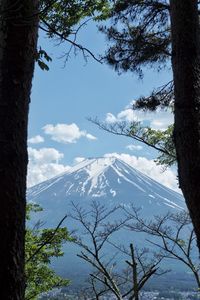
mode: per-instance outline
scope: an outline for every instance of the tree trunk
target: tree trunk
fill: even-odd
[[[25,205],[27,162],[27,125],[29,104],[31,85],[33,74],[37,39],[38,21],[38,0],[0,0],[0,69],[0,202],[0,240],[0,257],[1,261],[0,272],[0,299],[9,300],[20,300],[24,299],[25,282],[24,277],[24,246],[25,224]]]
[[[179,183],[184,195],[194,227],[197,238],[198,246],[200,250],[200,40],[199,21],[197,0],[170,0],[172,34],[172,61],[174,78],[175,92],[175,119],[174,138],[177,155]]]

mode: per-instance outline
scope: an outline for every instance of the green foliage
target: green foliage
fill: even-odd
[[[158,156],[155,161],[159,164],[165,167],[167,167],[171,166],[176,163],[176,155],[175,148],[173,140],[173,125],[169,125],[167,129],[163,131],[159,130],[155,130],[148,127],[144,135],[149,142],[150,143],[154,145],[158,145],[160,148],[164,150],[164,152],[160,152]]]
[[[111,44],[105,56],[105,59],[107,63],[114,67],[115,70],[124,72],[129,71],[137,73],[140,76],[142,76],[142,68],[146,66],[155,67],[159,70],[165,66],[169,60],[170,56],[170,44],[171,42],[169,26],[169,8],[167,3],[163,0],[158,1],[152,0],[139,1],[137,0],[119,0],[117,1],[112,1],[115,3],[112,12],[112,26],[108,27],[102,27],[101,29],[106,35]]]
[[[106,16],[110,18],[111,26],[102,26],[100,30],[105,33],[110,44],[106,53],[103,59],[116,70],[120,73],[130,71],[142,78],[144,68],[148,67],[153,68],[159,71],[163,68],[169,67],[169,62],[171,58],[171,40],[169,18],[169,13],[170,9],[168,0],[119,0],[111,1],[114,6],[110,5],[110,13]],[[165,131],[151,129],[151,128],[142,126],[139,122],[134,122],[131,126],[130,131],[117,134],[127,135],[159,151],[159,155],[155,161],[165,167],[173,165],[176,161],[176,157],[175,146],[173,140],[173,126],[171,125]],[[155,111],[159,108],[169,108],[173,109],[174,95],[174,88],[173,79],[162,86],[154,89],[148,96],[142,96],[137,99],[133,105],[133,109],[138,109],[146,111]]]
[[[108,16],[110,16],[111,26],[102,26],[100,29],[107,37],[110,44],[104,56],[104,60],[118,72],[120,73],[129,71],[135,73],[140,77],[143,77],[144,68],[152,68],[158,71],[164,68],[169,68],[169,63],[171,59],[171,30],[169,21],[170,15],[170,8],[169,1],[165,0],[118,0],[116,1],[110,1],[114,4],[110,7],[111,12]],[[146,97],[142,96],[135,103],[134,108],[153,111],[160,107],[168,107],[174,102],[174,92],[173,81],[170,81],[159,88],[155,89]]]
[[[42,0],[40,9],[41,13],[41,20],[49,23],[49,29],[52,28],[52,30],[49,30],[47,35],[51,38],[55,36],[55,31],[61,33],[63,37],[67,37],[70,35],[75,33],[77,29],[75,27],[80,25],[80,22],[85,20],[85,18],[100,19],[104,19],[107,15],[109,11],[109,2],[105,0],[102,1],[98,0],[86,0],[82,1],[78,0],[63,0],[53,1],[49,4],[49,0]]]
[[[44,70],[48,71],[49,69],[49,68],[46,62],[51,62],[52,60],[52,59],[47,53],[45,50],[41,49],[41,47],[40,47],[36,54],[36,61],[41,69]]]
[[[73,240],[69,236],[68,232],[66,228],[54,228],[42,229],[38,223],[34,228],[29,228],[27,224],[26,232],[25,253],[26,264],[25,268],[26,280],[26,291],[25,298],[26,300],[33,299],[37,299],[37,297],[40,293],[48,291],[55,287],[65,286],[69,284],[69,280],[61,278],[60,276],[56,275],[54,271],[50,267],[51,258],[55,257],[59,257],[63,256],[62,247],[63,243]],[[35,204],[27,204],[27,220],[30,220],[30,216],[32,212],[37,212],[42,210],[40,206]]]
[[[143,96],[137,99],[132,108],[137,110],[140,109],[144,111],[157,111],[155,110],[159,107],[162,109],[169,107],[173,108],[174,90],[173,81],[171,81],[158,88],[153,90],[149,96],[145,97]]]
[[[157,130],[153,129],[148,126],[144,126],[141,122],[135,121],[131,123],[124,121],[116,122],[109,124],[106,122],[100,122],[97,118],[93,119],[89,118],[88,120],[99,127],[99,128],[116,135],[129,137],[138,142],[140,142],[158,151],[159,154],[155,160],[156,163],[161,165],[165,168],[171,166],[176,163],[176,153],[173,138],[173,125],[168,126],[167,130]]]
[[[101,21],[107,19],[110,14],[110,1],[106,0],[101,1],[99,0],[86,0],[82,1],[78,0],[41,0],[40,3],[40,27],[46,34],[48,38],[52,39],[56,39],[56,42],[60,44],[60,43],[67,42],[70,46],[65,55],[68,57],[70,52],[72,48],[81,50],[83,54],[87,53],[94,57],[94,56],[90,50],[77,43],[77,36],[81,28],[85,26],[90,20]],[[48,54],[43,50],[39,49],[36,58],[37,63],[42,70],[50,70],[46,62],[52,61]]]
[[[136,138],[136,139],[154,148],[159,151],[159,154],[155,161],[156,161],[156,163],[161,165],[165,167],[167,167],[171,166],[176,163],[176,155],[175,148],[173,140],[173,125],[171,125],[165,130],[164,131],[160,130],[155,130],[149,127],[144,127],[138,122],[133,122],[130,128],[129,136],[134,137],[132,138],[138,137],[140,138]]]

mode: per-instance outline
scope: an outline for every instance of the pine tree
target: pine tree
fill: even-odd
[[[125,1],[118,0],[115,4],[112,15],[112,26],[108,27],[102,27],[101,30],[107,34],[108,40],[112,43],[105,56],[106,62],[112,66],[116,71],[121,72],[131,71],[142,77],[146,66],[159,70],[167,68],[172,61],[172,67],[174,80],[155,90],[147,97],[142,97],[136,101],[134,108],[153,111],[160,108],[174,107],[175,122],[172,139],[174,143],[178,167],[179,184],[182,190],[187,204],[197,237],[198,246],[200,250],[200,186],[199,182],[200,166],[200,67],[199,18],[198,1],[183,0],[137,0]]]
[[[38,21],[38,0],[23,0],[19,1],[11,0],[1,0],[0,37],[0,122],[1,126],[0,133],[0,194],[1,200],[0,223],[0,230],[1,242],[0,251],[1,263],[0,280],[1,284],[0,295],[0,299],[13,300],[19,300],[24,299],[24,291],[25,287],[24,274],[24,244],[25,222],[26,175],[28,158],[27,155],[27,125],[29,104],[37,41]]]
[[[102,11],[102,19],[105,10],[104,1],[93,1],[87,0],[83,1],[75,0],[43,1],[33,0],[1,0],[0,5],[0,118],[0,193],[1,201],[0,224],[0,232],[1,242],[0,251],[1,263],[0,280],[1,284],[0,295],[0,299],[11,300],[23,300],[25,292],[24,259],[25,234],[26,178],[28,158],[27,151],[27,133],[28,115],[32,82],[35,60],[36,60],[42,69],[49,69],[45,61],[51,60],[47,53],[42,49],[37,49],[38,27],[45,31],[49,38],[57,37],[62,42],[66,42],[82,51],[84,56],[90,55],[95,57],[90,50],[77,43],[75,38],[81,26],[79,22],[87,16],[94,17],[94,11]],[[71,48],[66,54],[66,58],[68,58]],[[72,40],[67,36],[72,35]],[[77,25],[77,29],[73,27]]]

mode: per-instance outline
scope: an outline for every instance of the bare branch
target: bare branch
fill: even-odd
[[[130,243],[129,250],[122,246],[121,246],[110,240],[113,234],[125,228],[130,216],[124,216],[124,219],[111,222],[106,220],[117,211],[118,207],[108,210],[103,206],[96,202],[93,202],[89,209],[82,209],[80,205],[73,203],[74,213],[70,216],[81,224],[84,229],[84,234],[89,237],[89,241],[85,242],[83,238],[79,238],[74,242],[82,248],[81,253],[77,255],[79,257],[91,265],[95,271],[90,274],[91,279],[90,281],[91,287],[96,299],[100,299],[100,295],[111,292],[119,300],[126,299],[127,295],[131,299],[138,299],[139,292],[146,282],[158,269],[158,265],[162,259],[162,257],[158,256],[151,262],[146,262],[148,251],[145,249],[139,250]],[[122,253],[127,266],[124,271],[117,271],[117,263],[114,261],[118,253]],[[118,251],[111,255],[109,254],[105,262],[105,242]],[[129,259],[125,260],[126,256]]]
[[[140,142],[156,150],[169,156],[175,160],[176,160],[176,156],[175,156],[164,148],[155,144],[149,142],[145,137],[140,134],[142,129],[144,129],[145,128],[140,128],[139,127],[138,132],[134,133],[135,132],[131,132],[130,128],[131,124],[126,122],[118,122],[110,124],[108,124],[105,122],[100,122],[97,118],[91,119],[93,118],[87,118],[88,120],[89,121],[96,125],[101,129],[109,133],[111,133],[115,135],[128,137]]]
[[[160,255],[164,258],[168,258],[177,260],[181,262],[187,266],[193,274],[195,278],[198,287],[200,287],[199,268],[200,268],[199,263],[195,262],[194,256],[191,251],[194,246],[196,246],[196,239],[194,235],[194,231],[191,225],[191,222],[187,213],[186,212],[177,214],[168,214],[164,216],[160,217],[155,217],[156,221],[153,222],[142,219],[139,215],[138,211],[132,208],[132,212],[125,210],[127,214],[131,215],[135,223],[130,223],[126,226],[131,230],[139,232],[143,232],[153,236],[159,237],[159,241],[155,241],[152,239],[146,239],[149,243],[155,246],[161,250]],[[189,230],[189,237],[185,241],[184,237]]]
[[[82,51],[84,57],[86,58],[86,53],[90,55],[93,59],[100,63],[102,63],[102,60],[97,58],[89,49],[77,43],[76,42],[76,38],[73,39],[75,40],[72,40],[68,38],[63,34],[59,32],[54,28],[42,17],[41,16],[41,20],[43,23],[47,28],[47,29],[44,27],[40,25],[40,29],[41,29],[46,32],[50,32],[49,31],[53,33],[58,37],[59,37],[61,41],[65,41],[69,43],[76,48],[77,48]]]
[[[50,243],[51,243],[59,229],[62,224],[67,217],[67,215],[65,215],[61,220],[57,226],[48,238],[42,242],[42,243],[35,251],[26,261],[26,263],[27,263],[33,259],[41,250],[44,246],[49,244]]]

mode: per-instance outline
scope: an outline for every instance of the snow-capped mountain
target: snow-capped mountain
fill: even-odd
[[[69,171],[37,185],[28,190],[28,199],[32,201],[39,202],[44,209],[53,210],[55,217],[55,211],[62,212],[67,209],[67,204],[74,200],[79,201],[84,204],[88,203],[88,200],[95,199],[108,206],[122,204],[128,206],[133,205],[143,210],[145,214],[152,215],[164,213],[168,210],[178,211],[186,207],[182,196],[157,182],[129,165],[121,160],[114,158],[93,158],[85,160],[73,167]]]
[[[128,210],[132,205],[137,208],[141,208],[141,215],[145,218],[152,218],[156,215],[166,214],[168,211],[177,212],[185,208],[185,203],[183,197],[179,194],[160,184],[124,162],[116,158],[91,158],[83,161],[73,167],[68,171],[53,178],[28,189],[27,196],[29,200],[40,204],[44,210],[33,217],[33,223],[39,219],[43,221],[47,227],[52,226],[56,226],[65,214],[69,214],[72,208],[71,201],[78,203],[83,207],[87,209],[94,199],[99,202],[107,209],[111,209],[115,206],[123,205]],[[54,267],[60,274],[72,279],[75,283],[88,274],[88,267],[75,255],[80,252],[78,246],[67,244],[65,247],[65,256],[54,263]],[[115,236],[117,243],[122,243],[127,245],[131,242],[135,243],[140,247],[147,247],[145,237],[141,238],[135,233],[128,233],[124,230]],[[74,220],[67,219],[65,225],[70,229],[80,230],[80,225]],[[119,210],[110,221],[112,222],[122,217],[122,210]],[[108,255],[113,255],[109,247],[104,249]]]

